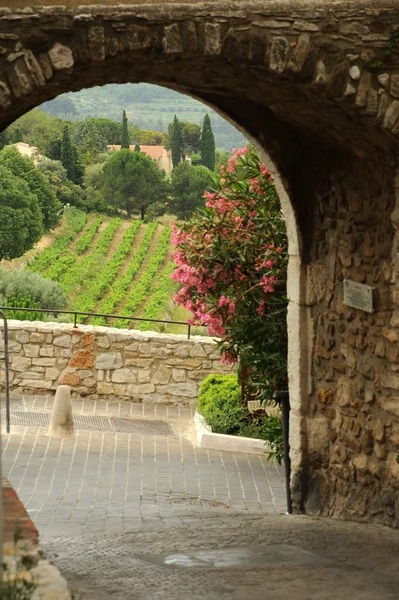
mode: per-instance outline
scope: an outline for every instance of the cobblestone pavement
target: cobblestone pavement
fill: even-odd
[[[160,420],[170,423],[174,435],[146,435],[78,429],[73,439],[57,440],[48,438],[41,427],[13,426],[9,435],[3,433],[3,469],[17,490],[40,532],[42,545],[50,558],[86,600],[158,600],[246,600],[250,593],[252,600],[300,600],[397,599],[399,586],[398,562],[399,532],[383,528],[301,517],[286,516],[283,471],[261,456],[202,450],[194,446],[190,410],[172,407],[74,400],[74,414],[91,416],[93,427],[100,415],[145,421],[148,425]],[[12,410],[43,413],[51,411],[52,398],[26,397],[13,401]]]

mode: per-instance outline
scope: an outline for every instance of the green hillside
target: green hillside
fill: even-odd
[[[83,90],[79,92],[65,94],[40,106],[41,110],[55,116],[74,121],[81,120],[87,117],[99,117],[108,118],[120,121],[123,110],[125,109],[130,122],[135,123],[139,128],[166,132],[176,113],[179,120],[192,122],[201,125],[206,112],[210,115],[217,148],[231,152],[232,148],[245,146],[245,138],[238,130],[207,106],[192,98],[169,89],[163,87],[142,83],[137,84],[112,84]]]

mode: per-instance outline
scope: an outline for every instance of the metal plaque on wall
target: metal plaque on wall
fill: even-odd
[[[370,286],[349,280],[344,279],[344,304],[347,306],[370,313],[373,313],[373,292],[374,288]]]

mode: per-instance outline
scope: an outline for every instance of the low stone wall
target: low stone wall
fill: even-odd
[[[60,324],[9,320],[10,390],[22,393],[39,393],[53,391],[60,384],[70,384],[74,395],[108,399],[118,398],[139,402],[150,402],[187,405],[197,397],[199,384],[210,373],[230,372],[233,368],[220,362],[221,355],[213,338],[195,336],[189,340],[184,336],[103,327],[83,326],[76,328],[69,324]],[[0,381],[4,383],[4,370],[0,364]]]

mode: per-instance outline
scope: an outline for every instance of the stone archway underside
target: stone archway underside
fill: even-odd
[[[286,206],[291,252],[289,293],[290,385],[292,408],[292,485],[295,510],[399,524],[399,465],[395,459],[399,448],[399,296],[396,288],[397,246],[395,232],[399,222],[396,195],[397,137],[399,133],[399,53],[391,38],[399,22],[399,10],[393,0],[332,2],[328,8],[322,2],[238,2],[134,3],[122,6],[110,1],[94,6],[71,1],[66,8],[60,0],[42,2],[59,6],[33,6],[22,0],[13,2],[21,8],[0,8],[0,127],[4,127],[31,108],[66,91],[103,84],[144,81],[168,86],[206,101],[241,127],[271,158],[281,174],[280,191]],[[347,308],[343,303],[343,278],[375,286],[373,315]]]

